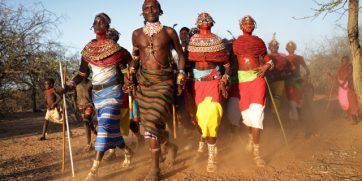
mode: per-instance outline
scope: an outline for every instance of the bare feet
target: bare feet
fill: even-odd
[[[150,171],[145,178],[144,181],[160,181],[161,179],[160,170],[158,169],[154,169],[154,168],[150,170]]]
[[[175,144],[171,143],[170,142],[167,146],[167,153],[165,162],[167,166],[173,166],[175,163],[177,155],[178,148]]]

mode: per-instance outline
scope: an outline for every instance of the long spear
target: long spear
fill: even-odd
[[[235,37],[230,30],[227,30],[227,32],[231,35],[234,40],[237,39]]]
[[[70,155],[71,167],[72,171],[72,175],[73,179],[75,177],[74,170],[73,160],[72,153],[71,141],[70,134],[70,129],[68,121],[68,116],[66,102],[66,98],[64,93],[63,95],[63,100],[64,106],[65,118],[67,130],[68,140],[68,144]],[[65,87],[63,76],[62,65],[60,60],[59,62],[60,70],[61,83],[63,90]]]
[[[274,109],[278,120],[280,125],[284,140],[286,145],[288,146],[288,143],[284,129],[279,113],[277,106],[276,106],[274,98],[270,88],[270,86],[266,78],[264,77],[265,80],[267,85],[268,90],[272,103]]]
[[[65,111],[63,111],[63,115],[62,130],[63,143],[62,152],[62,173],[64,173],[65,169],[65,145],[66,140],[65,135],[66,137],[65,130]],[[64,81],[66,78],[66,69],[65,67],[64,74]],[[63,107],[64,109],[64,104]]]

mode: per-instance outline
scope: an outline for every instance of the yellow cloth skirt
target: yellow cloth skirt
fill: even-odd
[[[217,102],[212,102],[212,97],[205,97],[205,99],[198,105],[196,115],[196,119],[200,128],[201,128],[202,132],[202,136],[203,138],[210,137],[217,137],[218,129],[218,128],[220,124],[223,112],[221,104]]]

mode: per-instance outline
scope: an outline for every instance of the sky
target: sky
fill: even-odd
[[[312,0],[158,0],[161,4],[164,13],[160,18],[160,22],[164,25],[169,26],[178,25],[174,28],[178,32],[183,26],[190,27],[195,27],[195,22],[199,12],[205,11],[209,13],[216,22],[212,30],[212,32],[223,38],[232,38],[227,30],[231,31],[235,37],[239,36],[241,32],[239,28],[239,20],[246,15],[251,15],[256,21],[257,27],[253,34],[261,37],[267,44],[272,38],[273,31],[276,33],[276,38],[280,44],[279,52],[285,53],[285,45],[290,40],[296,41],[297,47],[297,53],[302,54],[308,49],[315,47],[325,39],[337,36],[347,36],[347,32],[338,26],[347,27],[347,15],[341,18],[339,14],[331,14],[325,17],[321,16],[313,19],[296,20],[292,17],[302,18],[314,14],[313,8],[318,8],[317,4]],[[80,51],[92,39],[96,36],[90,28],[97,13],[104,12],[111,17],[111,26],[117,29],[121,34],[119,44],[129,50],[132,50],[131,36],[134,30],[143,26],[143,17],[141,16],[143,0],[32,0],[8,0],[8,4],[14,6],[22,4],[28,7],[35,3],[39,2],[48,10],[59,16],[64,17],[58,27],[61,32],[53,35],[56,41],[58,41],[69,48],[69,52],[75,53]],[[318,0],[322,3],[330,0]]]

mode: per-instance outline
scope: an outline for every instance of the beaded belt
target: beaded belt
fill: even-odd
[[[101,90],[107,88],[111,86],[120,84],[119,80],[115,79],[117,80],[114,80],[108,83],[97,85],[93,85],[93,90]]]
[[[208,81],[215,80],[220,78],[220,76],[216,75],[214,76],[209,76],[197,78],[192,79],[196,82],[197,81]]]

